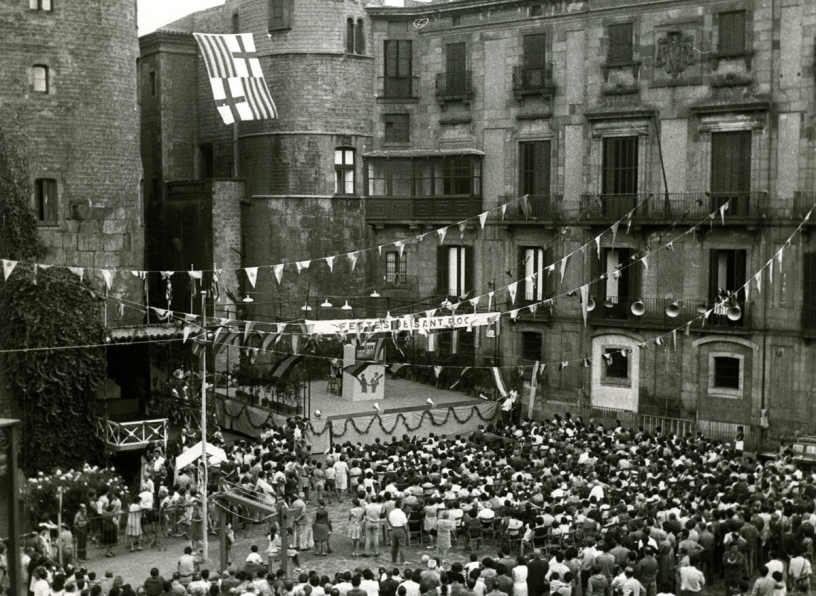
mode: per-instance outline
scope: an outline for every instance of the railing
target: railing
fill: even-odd
[[[420,78],[415,76],[381,76],[382,82],[383,80],[380,98],[389,99],[413,99],[417,97],[414,80]]]
[[[582,216],[589,219],[604,219],[613,220],[622,218],[634,209],[632,217],[636,220],[688,220],[692,221],[701,219],[719,209],[722,205],[728,204],[722,216],[724,220],[761,218],[767,203],[766,199],[767,195],[763,190],[753,192],[715,193],[706,192],[692,193],[583,194],[580,198]]]
[[[595,307],[589,314],[590,319],[597,323],[607,320],[620,324],[625,321],[631,326],[652,325],[661,327],[676,328],[693,321],[692,326],[696,328],[742,328],[750,326],[745,302],[734,302],[740,309],[738,320],[731,320],[728,316],[728,307],[708,301],[678,300],[659,298],[611,297],[600,299],[595,297]],[[644,314],[638,315],[633,312],[633,305],[637,305],[635,311],[642,304]],[[702,313],[713,309],[711,313],[705,321]],[[732,316],[736,315],[736,311],[732,311]]]
[[[755,425],[702,420],[697,420],[640,414],[633,411],[594,406],[587,403],[568,403],[543,400],[537,403],[536,411],[546,418],[552,418],[556,413],[562,417],[568,412],[574,417],[581,416],[586,424],[591,419],[609,429],[620,423],[623,428],[632,429],[641,428],[645,431],[662,436],[675,435],[681,437],[698,432],[710,439],[734,443],[738,425],[743,427],[746,450],[755,451],[760,447],[760,429]]]
[[[803,305],[802,314],[801,326],[803,334],[811,336],[816,336],[816,306],[807,305]]]
[[[448,78],[448,73],[437,73],[436,78],[436,95],[437,101],[444,104],[445,102],[458,101],[468,102],[472,99],[474,92],[472,82],[472,70],[464,71],[464,77],[456,77]]]
[[[97,429],[99,437],[111,448],[118,451],[134,450],[143,448],[152,442],[161,441],[166,448],[168,437],[167,418],[127,422],[117,422],[102,418],[97,418]]]
[[[816,191],[794,191],[794,214],[797,216],[802,217],[808,213],[816,204]],[[810,219],[811,223],[816,223],[816,219]]]
[[[555,84],[553,80],[553,68],[551,63],[545,66],[539,67],[531,67],[515,66],[513,69],[513,90],[516,95],[526,95],[551,92],[555,90]]]
[[[523,220],[527,221],[544,220],[564,220],[563,195],[527,195],[526,201],[516,196],[505,196],[505,201],[507,208],[504,216],[505,220]]]
[[[386,220],[413,220],[417,219],[442,220],[459,220],[474,217],[482,212],[482,199],[478,197],[408,197],[374,198],[370,197],[365,199],[365,219]]]

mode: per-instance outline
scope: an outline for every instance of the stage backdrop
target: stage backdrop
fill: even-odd
[[[368,415],[329,420],[309,420],[306,435],[312,446],[312,453],[324,453],[331,444],[354,443],[369,443],[378,438],[383,442],[390,442],[393,435],[400,439],[404,434],[424,438],[430,434],[454,436],[475,431],[481,423],[486,425],[493,421],[498,411],[497,402],[487,401],[477,404],[452,407],[443,407],[375,416]],[[261,435],[261,427],[266,423],[280,425],[285,424],[286,417],[272,413],[264,408],[249,405],[241,401],[220,397],[216,401],[219,423],[222,428],[255,437]]]

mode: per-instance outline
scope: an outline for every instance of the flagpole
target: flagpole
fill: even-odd
[[[202,375],[201,382],[201,423],[203,476],[202,485],[202,539],[203,561],[208,561],[208,500],[207,496],[208,488],[207,447],[206,376],[206,355],[207,351],[206,336],[207,333],[205,303],[206,293],[201,291],[201,305],[202,327],[204,335],[204,339],[200,354],[200,359]]]

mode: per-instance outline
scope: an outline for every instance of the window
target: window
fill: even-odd
[[[199,148],[201,164],[201,174],[203,178],[208,179],[213,178],[214,174],[214,152],[212,143],[200,144]]]
[[[268,10],[269,26],[269,30],[287,29],[291,28],[291,0],[269,0]]]
[[[524,89],[537,89],[542,87],[547,84],[547,73],[546,34],[540,34],[524,35],[523,40],[522,79],[521,83]]]
[[[384,117],[384,141],[387,143],[404,143],[409,142],[409,114],[386,114]]]
[[[740,387],[740,380],[741,362],[739,358],[719,356],[714,358],[714,388],[734,389],[738,390]]]
[[[744,10],[723,12],[718,14],[718,53],[727,55],[729,54],[734,55],[743,54],[746,50],[746,13]]]
[[[467,92],[466,49],[466,42],[459,42],[446,45],[446,72],[445,76],[446,84],[446,95],[465,95]]]
[[[634,61],[633,50],[633,23],[622,23],[608,26],[608,38],[609,42],[607,60],[607,65],[626,65],[630,64]]]
[[[519,148],[520,174],[520,194],[537,196],[550,194],[551,146],[550,141],[532,141],[520,143]]]
[[[602,174],[602,213],[604,217],[622,217],[637,206],[638,174],[638,137],[609,137],[603,139]]]
[[[522,359],[536,361],[541,360],[542,344],[542,334],[537,332],[522,332]]]
[[[155,70],[149,73],[149,80],[151,96],[156,96],[157,92],[157,79]]]
[[[360,18],[357,21],[355,34],[355,38],[354,53],[361,55],[365,54],[365,45],[364,24],[364,20]]]
[[[715,307],[715,315],[726,314],[717,311],[721,309],[719,305],[726,297],[733,296],[727,305],[734,305],[730,302],[744,302],[744,291],[743,286],[746,280],[746,250],[710,250],[709,289],[709,299]]]
[[[473,247],[457,246],[438,247],[437,262],[437,285],[439,293],[448,296],[454,296],[461,299],[473,290]]]
[[[530,16],[533,17],[542,16],[543,14],[543,7],[541,4],[537,4],[530,7]]]
[[[346,25],[346,53],[362,55],[365,51],[364,23],[364,19],[357,19],[356,24],[354,18],[347,18]]]
[[[385,40],[384,45],[384,91],[385,97],[397,97],[401,98],[412,97],[412,42],[408,40]]]
[[[719,132],[711,134],[711,177],[712,211],[727,203],[726,216],[747,216],[750,210],[751,168],[751,150],[752,134],[750,130],[743,131]]]
[[[240,33],[240,20],[238,12],[234,12],[232,15],[231,25],[232,33],[235,34]]]
[[[481,157],[469,156],[452,156],[436,158],[398,159],[374,158],[367,160],[366,176],[368,196],[387,197],[434,196],[439,197],[450,196],[481,197]]]
[[[49,94],[49,82],[48,78],[49,70],[47,66],[43,65],[35,65],[32,69],[32,88],[34,92]]]
[[[355,194],[355,153],[354,149],[348,148],[339,148],[335,150],[335,194],[340,195],[351,195]]]
[[[802,329],[811,332],[816,331],[816,252],[803,252],[803,296],[802,319]]]
[[[451,22],[452,26],[460,26],[462,21],[461,20],[461,15],[451,16]]]
[[[606,317],[616,319],[627,319],[631,314],[630,305],[640,294],[640,278],[642,267],[638,264],[633,265],[631,259],[635,251],[628,248],[603,248],[601,254],[600,270],[597,277],[604,277],[593,285],[592,294],[601,302],[592,313],[598,317]]]
[[[34,210],[39,222],[48,223],[57,223],[57,185],[56,180],[52,179],[41,178],[35,180],[34,187]]]
[[[548,286],[548,273],[544,270],[549,264],[549,253],[542,248],[536,247],[520,247],[518,257],[518,278],[522,280],[519,284],[520,295],[525,302],[540,302],[547,296]],[[536,276],[533,281],[527,283],[526,279],[532,275]]]
[[[604,356],[605,370],[603,375],[604,380],[611,379],[616,379],[629,380],[629,360],[625,352],[622,348],[614,348],[604,348]]]
[[[30,9],[35,10],[48,11],[52,11],[53,7],[52,0],[30,0]]]
[[[404,252],[401,256],[398,251],[388,251],[386,254],[386,271],[385,280],[387,283],[398,284],[406,280],[407,270],[407,256]]]

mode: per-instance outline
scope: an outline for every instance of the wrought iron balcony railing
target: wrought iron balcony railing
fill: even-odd
[[[688,193],[582,194],[580,200],[582,217],[589,219],[608,220],[612,221],[623,217],[634,210],[632,217],[637,220],[698,220],[716,211],[723,205],[728,205],[722,215],[724,220],[741,220],[762,219],[767,202],[767,193],[762,191],[715,193],[708,192]]]

